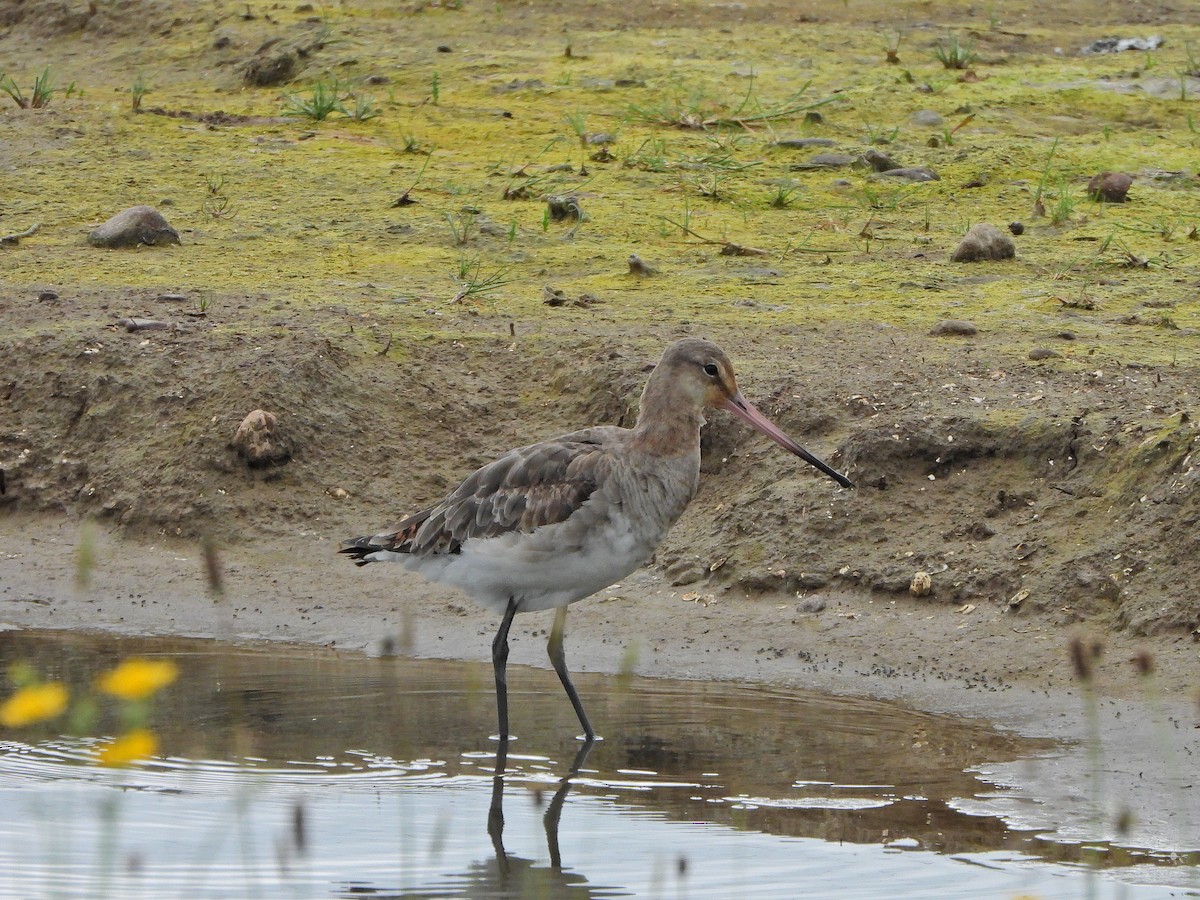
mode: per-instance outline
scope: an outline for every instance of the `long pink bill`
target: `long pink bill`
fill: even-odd
[[[850,488],[854,487],[853,482],[805,449],[788,436],[738,392],[724,403],[724,408],[751,426],[769,437],[785,449],[804,460],[845,487]]]

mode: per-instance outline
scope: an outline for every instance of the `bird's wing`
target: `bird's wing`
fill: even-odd
[[[593,428],[514,450],[476,471],[439,504],[402,520],[395,532],[349,542],[343,551],[356,556],[380,550],[420,555],[458,553],[467,539],[496,537],[511,532],[531,532],[537,527],[566,521],[604,482],[611,470],[607,428]]]

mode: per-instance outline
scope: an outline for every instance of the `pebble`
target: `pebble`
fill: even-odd
[[[937,181],[941,178],[932,170],[926,167],[902,167],[879,172],[878,176],[882,178],[898,179],[916,183]]]
[[[165,330],[171,327],[170,323],[158,320],[142,318],[129,317],[118,320],[118,324],[126,329],[127,332],[131,332],[147,330]]]
[[[1125,173],[1103,172],[1092,177],[1089,181],[1087,187],[1087,192],[1090,198],[1094,200],[1112,203],[1122,203],[1126,201],[1128,192],[1133,180],[1131,176]]]
[[[891,158],[885,154],[875,149],[869,149],[862,154],[862,161],[876,172],[886,172],[890,170],[898,170],[902,167]]]
[[[821,596],[817,595],[801,599],[796,605],[796,611],[800,613],[818,613],[826,609],[827,603],[826,599]]]
[[[947,319],[935,324],[928,334],[935,336],[975,336],[978,332],[978,328],[974,323],[964,320]]]
[[[287,461],[292,454],[279,433],[278,420],[273,413],[260,409],[256,409],[248,414],[239,426],[230,445],[251,467],[259,467]]]
[[[1049,348],[1039,347],[1030,350],[1028,354],[1028,358],[1033,361],[1038,361],[1047,359],[1060,357],[1059,353]]]
[[[107,248],[124,248],[148,245],[180,244],[179,235],[159,212],[150,206],[138,205],[122,211],[91,231],[87,239],[92,246]]]
[[[783,148],[800,149],[818,147],[834,147],[837,143],[835,140],[827,138],[807,137],[802,138],[782,138],[774,142],[774,146]]]
[[[52,290],[45,290],[38,293],[38,300],[41,302],[51,302],[59,299],[59,294]]]
[[[251,87],[268,87],[281,85],[293,79],[299,71],[300,65],[296,48],[268,42],[242,66],[242,77],[245,84]]]
[[[821,153],[812,157],[804,163],[799,164],[793,168],[834,168],[848,166],[854,163],[857,157],[848,154],[832,153]]]
[[[931,127],[941,127],[944,123],[944,119],[938,112],[928,109],[922,109],[914,113],[911,118],[911,121],[918,126]]]
[[[1024,224],[1018,221],[1013,221],[1008,226],[1009,231],[1014,235],[1019,236],[1023,234],[1025,230]]]
[[[989,223],[979,223],[969,230],[951,256],[951,260],[957,262],[967,262],[985,260],[999,260],[1015,258],[1016,253],[1015,245],[1011,238]]]

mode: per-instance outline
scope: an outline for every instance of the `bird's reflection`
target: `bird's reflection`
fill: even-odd
[[[546,810],[543,820],[551,863],[550,871],[558,876],[557,880],[565,887],[572,882],[579,883],[583,880],[577,876],[573,878],[563,873],[558,833],[563,806],[572,786],[572,780],[584,766],[596,742],[595,738],[589,737],[581,745],[567,773],[563,777]],[[496,855],[497,869],[503,879],[511,876],[516,865],[520,864],[522,868],[530,868],[532,863],[507,855],[503,843],[504,818],[503,807],[503,797],[509,742],[507,736],[499,740],[493,778],[492,794],[488,817],[488,830]]]

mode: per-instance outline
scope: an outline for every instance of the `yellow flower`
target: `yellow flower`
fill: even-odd
[[[65,709],[68,701],[68,691],[61,682],[48,682],[27,686],[20,689],[0,706],[0,725],[16,728],[59,716]]]
[[[158,738],[151,732],[145,729],[134,729],[117,738],[100,752],[99,760],[102,764],[110,766],[122,766],[130,763],[147,759],[155,755],[158,749]]]
[[[142,700],[152,695],[160,689],[172,683],[178,675],[178,669],[174,662],[167,660],[153,660],[141,658],[132,658],[122,662],[114,669],[98,678],[98,686],[104,692],[126,700]]]

